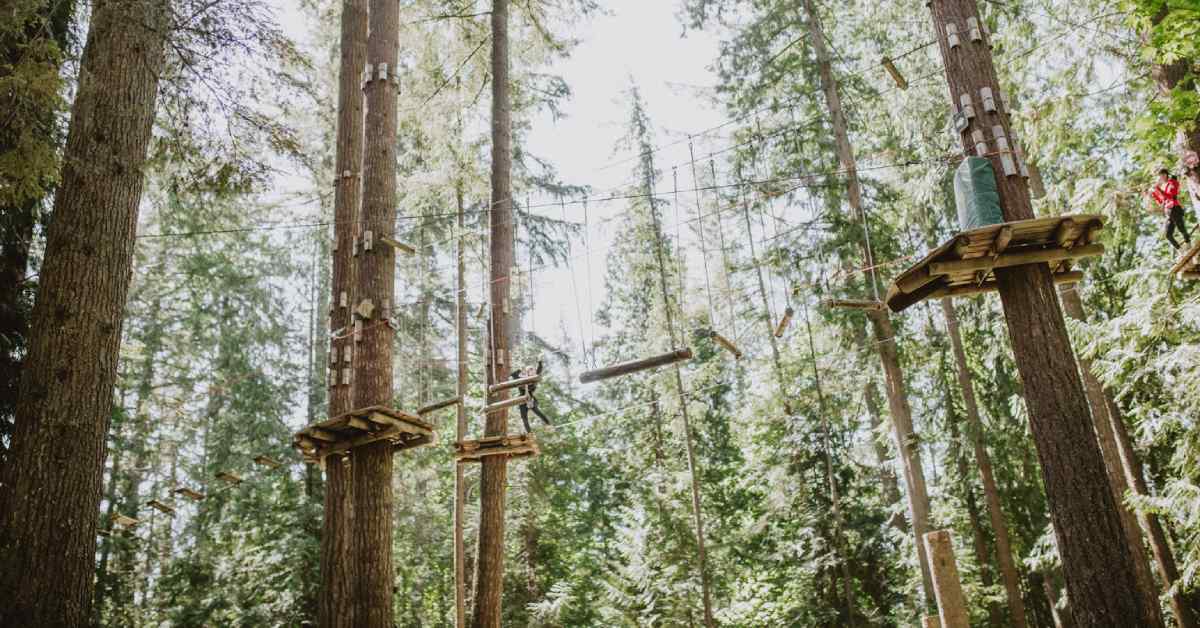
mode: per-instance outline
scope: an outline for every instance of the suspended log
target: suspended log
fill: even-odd
[[[490,414],[512,407],[528,403],[529,399],[527,396],[518,396],[496,402],[483,408],[483,412],[485,415]]]
[[[873,300],[830,299],[823,301],[823,305],[828,308],[865,310],[872,311],[881,311],[885,305],[881,302]]]
[[[228,471],[222,471],[215,474],[215,477],[224,481],[232,485],[237,485],[243,482],[243,478],[235,473]]]
[[[253,457],[253,461],[258,464],[273,469],[279,468],[283,463],[271,457],[264,454]]]
[[[530,376],[509,380],[494,384],[489,386],[489,394],[494,394],[506,390],[540,383],[541,379],[541,374],[536,374]]]
[[[585,372],[580,377],[580,381],[585,384],[630,374],[692,359],[693,355],[690,348],[683,348],[664,354],[623,363],[603,368]]]
[[[708,335],[712,340],[732,354],[736,360],[740,360],[744,357],[742,352],[734,343],[717,332],[713,330],[708,330]]]
[[[456,406],[462,402],[462,397],[453,397],[418,408],[417,413],[418,416],[422,416],[436,412],[449,407]]]
[[[147,506],[154,508],[159,511],[169,515],[175,515],[175,508],[169,505],[156,499],[147,502]]]
[[[881,61],[881,63],[896,84],[901,90],[905,90],[908,88],[909,84],[907,80],[900,72],[894,62],[890,57],[884,56]]]
[[[489,437],[485,437],[478,440],[458,442],[454,444],[455,454],[457,462],[480,462],[486,457],[504,455],[511,459],[516,459],[532,457],[541,454],[535,436],[530,434]]]
[[[194,501],[201,501],[206,498],[204,494],[187,487],[178,487],[172,492],[185,497]]]
[[[111,519],[114,524],[124,528],[130,528],[138,524],[140,520],[118,513],[113,514]]]
[[[416,249],[413,247],[397,240],[393,237],[388,235],[380,236],[380,241],[384,244],[389,246],[401,252],[411,255],[416,254]]]
[[[792,307],[787,307],[782,318],[780,320],[776,326],[774,333],[776,338],[781,338],[788,327],[794,315],[794,311]]]

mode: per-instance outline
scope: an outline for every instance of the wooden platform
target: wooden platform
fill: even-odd
[[[136,526],[140,521],[136,519],[119,513],[114,513],[111,518],[112,522],[116,525],[123,528],[130,528]]]
[[[1172,269],[1171,272],[1181,279],[1196,279],[1200,278],[1200,237],[1189,247],[1178,260]]]
[[[1101,255],[1104,251],[1103,246],[1094,242],[1105,221],[1101,215],[1081,214],[995,224],[961,233],[935,249],[895,279],[888,291],[886,302],[891,311],[899,312],[925,299],[973,295],[994,291],[996,287],[993,270],[997,268],[1044,263],[1050,266],[1057,283],[1079,282],[1083,274],[1069,270],[1072,260]]]
[[[267,455],[263,454],[254,457],[253,460],[257,464],[273,469],[279,468],[283,463]]]
[[[169,515],[175,515],[175,508],[164,502],[155,499],[147,502],[146,505]]]
[[[491,456],[506,455],[511,459],[532,457],[541,454],[535,437],[531,434],[505,436],[485,437],[478,440],[456,442],[454,446],[456,460],[460,462],[479,462],[484,458]]]
[[[234,472],[228,471],[222,471],[215,474],[215,477],[235,486],[243,482],[243,478]]]
[[[180,495],[197,502],[205,499],[205,495],[193,489],[185,487],[175,488],[174,493]]]
[[[294,435],[293,444],[302,454],[306,462],[319,463],[328,455],[348,451],[364,445],[383,440],[391,441],[397,451],[435,444],[436,436],[433,426],[414,415],[382,406],[372,406],[358,410],[312,425]]]

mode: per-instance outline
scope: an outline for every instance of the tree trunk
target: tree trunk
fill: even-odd
[[[396,168],[399,29],[399,4],[393,0],[370,0],[367,48],[367,71],[362,210],[360,220],[361,235],[355,277],[355,303],[373,305],[373,315],[361,319],[361,342],[355,337],[353,398],[355,408],[392,403],[394,333],[388,323],[395,300],[395,248],[383,244],[380,237],[393,234],[396,214],[397,186]],[[392,562],[393,482],[394,450],[389,440],[381,440],[352,450],[352,502],[354,529],[351,551],[357,572],[354,600],[354,625],[369,628],[393,628],[393,572]]]
[[[874,337],[887,381],[887,395],[893,423],[893,434],[898,454],[901,458],[917,555],[922,578],[924,609],[932,608],[934,602],[928,561],[922,538],[929,528],[929,501],[919,447],[913,428],[910,405],[905,391],[903,374],[894,344],[894,331],[887,313],[875,312],[870,315]],[[838,158],[847,180],[848,197],[854,218],[864,224],[863,253],[868,266],[874,265],[865,223],[861,184],[857,175],[857,167],[840,98],[839,87],[833,75],[831,58],[826,46],[818,14],[813,0],[803,0],[803,6],[807,16],[810,41],[818,60],[818,69],[833,129]],[[871,286],[878,298],[878,287],[872,275]]]
[[[55,199],[54,220],[50,226],[22,377],[10,461],[11,488],[0,508],[0,626],[79,626],[88,623],[93,594],[96,525],[125,301],[129,287],[144,164],[154,116],[158,79],[163,67],[167,4],[152,0],[108,0],[94,4],[64,156],[62,182]]]
[[[1011,627],[1022,628],[1026,625],[1025,608],[1021,593],[1018,574],[1014,561],[1007,525],[1000,500],[999,492],[994,476],[990,455],[984,443],[984,429],[973,387],[973,380],[967,361],[956,311],[950,299],[941,299],[941,305],[956,362],[956,372],[967,415],[968,425],[967,429],[972,445],[976,463],[979,468],[990,522],[996,542],[996,558],[1005,589]]]
[[[1123,532],[1116,504],[1104,478],[1104,463],[1092,430],[1087,404],[1048,267],[1044,265],[1028,265],[995,270],[996,278],[1027,403],[1031,427],[1043,473],[1047,500],[1061,555],[1067,587],[1077,622],[1084,626],[1162,626],[1154,594],[1141,588],[1132,564],[1133,553]],[[989,46],[970,37],[969,20],[982,25],[975,0],[934,0],[930,5],[953,103],[964,95],[978,102],[982,88],[1001,95]],[[987,131],[992,140],[988,151],[995,170],[1005,221],[1034,218],[1028,187],[1023,177],[1006,175],[1001,158],[1013,158],[1011,153],[998,153],[997,132],[1015,141],[1007,117],[981,106],[960,133],[965,152],[974,154],[973,130]],[[952,49],[946,35],[946,24],[955,24],[962,36]]]
[[[1120,507],[1122,522],[1138,555],[1139,564],[1147,569],[1145,574],[1139,574],[1153,588],[1139,529],[1149,538],[1158,571],[1165,588],[1170,589],[1179,581],[1180,575],[1171,549],[1157,515],[1143,511],[1136,512],[1124,504],[1126,492],[1131,491],[1136,495],[1148,495],[1145,480],[1129,439],[1127,430],[1122,417],[1111,397],[1093,372],[1090,359],[1080,358],[1079,365],[1105,461],[1109,482]],[[1176,588],[1169,598],[1179,628],[1193,628],[1197,625],[1194,611],[1186,594]],[[1060,286],[1060,295],[1066,315],[1078,321],[1087,322],[1077,284]]]
[[[333,256],[331,268],[330,333],[330,363],[328,381],[328,411],[330,416],[338,416],[353,410],[352,378],[354,346],[350,311],[355,292],[353,251],[362,196],[364,100],[361,82],[366,58],[368,19],[366,0],[344,0],[341,19],[339,87],[336,135]],[[325,462],[324,516],[321,535],[321,582],[318,604],[318,625],[324,628],[347,628],[356,625],[354,598],[357,583],[357,563],[352,557],[354,519],[351,478],[352,456],[332,456]]]
[[[490,322],[487,367],[488,385],[508,378],[513,366],[512,357],[518,341],[516,316],[509,316],[514,305],[510,299],[511,272],[515,264],[511,179],[512,159],[512,139],[509,73],[508,0],[493,0],[491,17],[492,39],[492,132],[490,226]],[[504,563],[504,537],[507,481],[507,456],[488,456],[482,461],[480,515],[476,567],[476,586],[472,624],[476,628],[499,628],[501,622]],[[508,412],[502,410],[486,416],[485,436],[506,435]],[[509,397],[509,390],[488,397],[489,404]]]

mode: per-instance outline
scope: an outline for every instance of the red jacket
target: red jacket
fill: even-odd
[[[1178,199],[1178,195],[1180,191],[1180,185],[1178,180],[1173,178],[1168,180],[1165,184],[1155,186],[1152,192],[1153,199],[1164,209],[1168,210],[1181,205]]]

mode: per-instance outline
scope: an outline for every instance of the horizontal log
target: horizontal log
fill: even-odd
[[[491,385],[488,388],[490,394],[494,394],[502,391],[529,385],[540,383],[541,379],[541,375],[537,374],[531,376],[509,380]]]
[[[732,354],[736,360],[740,360],[744,357],[742,351],[730,340],[715,331],[709,331],[709,335],[712,340]]]
[[[460,396],[440,401],[418,408],[417,413],[420,417],[446,408],[460,404],[463,400]]]
[[[885,304],[874,300],[850,300],[832,299],[823,301],[824,306],[830,308],[870,310],[882,310]]]
[[[997,284],[994,280],[978,285],[972,284],[939,289],[931,294],[928,298],[956,297],[969,296],[997,291]],[[1056,284],[1062,284],[1077,283],[1083,280],[1084,274],[1081,270],[1053,275],[1053,279]]]
[[[484,407],[482,412],[485,414],[490,414],[502,410],[527,403],[528,403],[528,397],[522,395],[503,400],[501,400]]]
[[[272,469],[282,466],[283,463],[267,455],[258,455],[253,458],[254,462]]]
[[[693,355],[690,348],[684,348],[667,353],[585,372],[581,375],[580,381],[585,384],[630,374],[692,359]]]
[[[994,259],[987,257],[929,263],[929,272],[932,277],[1031,264],[1044,263],[1067,259],[1075,259],[1101,255],[1104,251],[1103,244],[1095,244],[1069,249],[1059,248],[1005,253]]]

